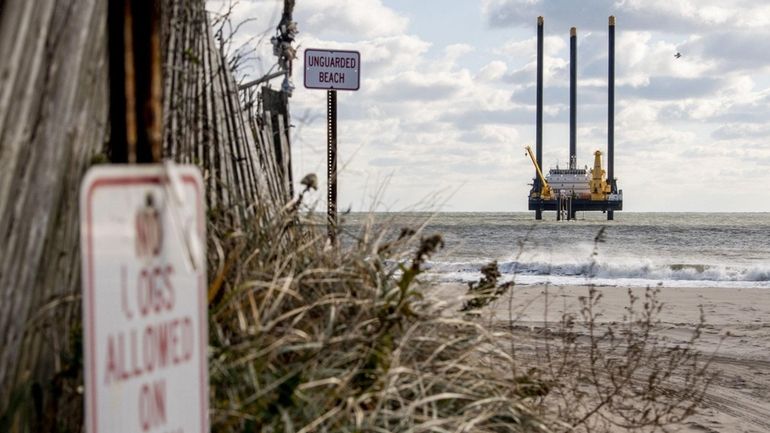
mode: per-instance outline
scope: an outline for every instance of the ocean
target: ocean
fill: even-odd
[[[496,260],[504,281],[514,280],[518,284],[594,285],[605,286],[642,287],[650,286],[679,287],[770,288],[770,213],[645,213],[615,212],[615,221],[606,221],[606,215],[599,213],[578,213],[577,221],[556,221],[554,212],[544,213],[544,220],[535,222],[533,212],[515,213],[388,213],[374,214],[375,220],[394,227],[418,227],[425,222],[424,234],[441,233],[445,241],[445,248],[427,263],[428,277],[441,282],[466,282],[479,280],[481,266]],[[354,234],[368,214],[352,214],[345,217],[344,230]]]

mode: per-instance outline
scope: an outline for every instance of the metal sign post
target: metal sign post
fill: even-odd
[[[304,83],[306,88],[313,89],[327,89],[327,210],[328,236],[331,241],[335,243],[338,220],[337,210],[337,90],[346,90],[357,91],[360,86],[360,54],[356,51],[332,50],[306,49],[304,56]]]
[[[328,181],[327,188],[327,194],[328,234],[329,238],[333,243],[336,239],[337,217],[337,101],[336,90],[327,90],[327,177]]]

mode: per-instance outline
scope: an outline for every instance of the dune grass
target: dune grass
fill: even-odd
[[[548,424],[534,411],[528,395],[515,385],[522,379],[499,373],[501,367],[513,361],[499,343],[501,335],[472,320],[444,315],[425,295],[425,286],[419,282],[425,261],[444,245],[440,235],[424,235],[420,230],[398,227],[375,231],[369,223],[339,246],[329,243],[324,227],[311,213],[302,218],[296,206],[289,206],[284,211],[238,230],[224,231],[220,223],[212,220],[212,269],[215,273],[210,310],[210,364],[212,399],[212,423],[214,431],[348,432],[443,431],[503,432],[549,431]]]
[[[659,431],[692,415],[713,377],[706,360],[695,348],[702,322],[685,344],[673,345],[654,334],[661,305],[653,288],[648,290],[642,302],[630,292],[626,318],[620,323],[600,323],[596,309],[602,295],[589,283],[579,311],[564,314],[559,322],[524,331],[515,321],[489,322],[472,313],[498,300],[516,286],[513,282],[500,283],[496,263],[484,267],[480,282],[471,285],[459,311],[449,311],[422,279],[425,262],[444,245],[441,236],[423,234],[423,227],[374,226],[371,220],[355,233],[346,233],[341,246],[329,243],[322,219],[294,203],[279,213],[261,213],[254,224],[226,232],[220,222],[211,221],[212,281],[210,316],[210,361],[213,431],[348,432],[436,432]]]

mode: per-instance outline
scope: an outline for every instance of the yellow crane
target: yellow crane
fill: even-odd
[[[540,198],[544,200],[550,200],[553,198],[553,194],[549,184],[544,177],[530,146],[526,146],[525,148],[531,159],[533,164],[535,167],[542,184],[540,194]]]
[[[590,181],[591,201],[602,201],[607,199],[607,195],[611,192],[611,187],[605,178],[605,172],[602,168],[601,157],[602,153],[597,149],[594,154],[595,156],[594,167],[592,171],[592,177]]]

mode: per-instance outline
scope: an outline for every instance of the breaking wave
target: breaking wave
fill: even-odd
[[[510,280],[515,277],[517,282],[524,284],[551,283],[558,284],[584,284],[638,286],[662,284],[666,286],[683,286],[770,287],[770,266],[732,266],[690,263],[657,264],[647,263],[606,263],[589,261],[562,263],[511,261],[505,261],[497,263],[504,280]],[[474,281],[480,279],[479,269],[488,262],[432,262],[427,265],[429,273],[443,281]]]

